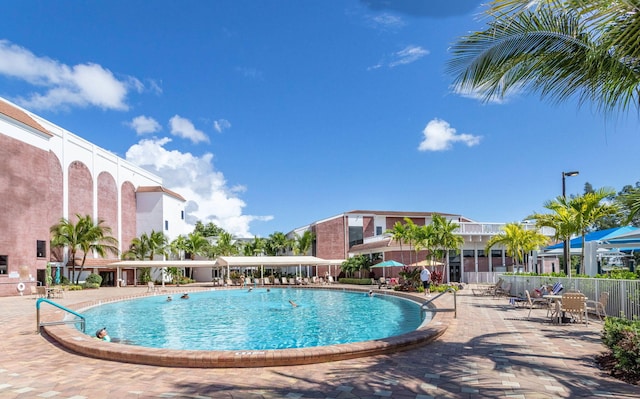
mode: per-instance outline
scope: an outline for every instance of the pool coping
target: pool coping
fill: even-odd
[[[66,349],[89,357],[120,362],[170,367],[215,368],[237,368],[299,365],[329,362],[392,353],[407,350],[433,342],[445,332],[453,317],[452,312],[434,312],[430,322],[409,333],[387,338],[361,342],[317,347],[269,350],[248,350],[244,351],[226,350],[220,351],[182,350],[151,348],[101,341],[83,333],[68,325],[52,325],[42,327],[43,332]],[[150,293],[115,297],[106,299],[83,302],[67,307],[76,311],[107,303],[163,294]],[[423,298],[403,292],[383,290],[374,290],[375,293],[398,296],[421,304]],[[304,286],[295,288],[334,289],[361,292],[358,288],[329,286]],[[64,316],[60,310],[44,316],[43,321],[60,321]]]

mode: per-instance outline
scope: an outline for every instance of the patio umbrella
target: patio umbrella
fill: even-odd
[[[398,267],[403,266],[405,265],[401,263],[393,260],[388,260],[390,261],[385,261],[372,266],[370,267],[373,268],[383,268],[383,277],[385,277],[385,271],[386,267]]]
[[[56,269],[55,279],[55,283],[56,285],[61,283],[61,275],[60,266],[57,266]]]

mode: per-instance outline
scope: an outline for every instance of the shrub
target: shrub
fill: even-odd
[[[67,288],[67,290],[72,291],[81,290],[84,288],[80,285],[69,285]]]
[[[82,286],[82,288],[91,289],[96,289],[100,287],[100,285],[96,283],[90,283],[85,281],[85,282]]]
[[[366,285],[371,285],[371,278],[362,279],[354,278],[348,278],[344,277],[339,280],[339,282],[345,284]]]
[[[101,284],[103,279],[102,278],[99,274],[91,273],[85,280],[85,284],[87,285],[91,284],[92,285],[96,285],[99,287]]]
[[[607,317],[605,323],[603,330],[602,337],[603,342],[610,350],[617,363],[615,368],[628,376],[640,378],[640,320],[628,320],[623,318]]]

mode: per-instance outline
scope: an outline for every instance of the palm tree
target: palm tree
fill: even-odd
[[[584,265],[585,251],[585,237],[589,229],[594,223],[600,219],[617,213],[619,207],[614,203],[602,203],[603,200],[615,193],[615,190],[602,188],[596,191],[585,193],[584,195],[574,198],[569,201],[569,205],[574,212],[576,221],[575,225],[577,229],[576,233],[581,234],[582,240],[581,261],[581,265]]]
[[[100,219],[95,223],[90,215],[83,216],[76,214],[78,220],[75,224],[64,218],[60,219],[59,223],[49,228],[52,235],[52,245],[58,247],[67,247],[70,253],[70,260],[72,264],[72,282],[75,278],[77,285],[83,271],[86,258],[88,253],[92,252],[103,258],[106,257],[107,252],[118,254],[118,243],[117,239],[111,236],[112,231],[110,227],[104,225],[104,220]],[[83,252],[80,267],[80,272],[75,277],[76,256],[79,250]]]
[[[394,224],[392,229],[389,229],[385,232],[392,235],[392,239],[398,243],[400,247],[401,261],[404,265],[404,257],[402,248],[402,244],[408,237],[408,233],[407,226],[402,223],[398,221]]]
[[[640,52],[640,14],[637,1],[583,0],[493,0],[485,12],[491,19],[484,31],[474,32],[459,39],[451,49],[453,56],[447,67],[448,71],[455,76],[454,83],[460,91],[479,94],[486,101],[503,98],[511,92],[529,89],[540,93],[542,97],[559,102],[578,96],[580,103],[593,102],[597,108],[606,113],[616,109],[623,111],[632,106],[638,107]]]
[[[632,188],[626,193],[617,197],[617,200],[621,207],[629,211],[628,212],[625,222],[630,223],[636,215],[640,214],[640,187]]]
[[[160,254],[164,257],[168,256],[167,255],[167,244],[168,240],[164,233],[160,231],[151,230],[151,231],[148,237],[149,249],[149,259],[153,260],[156,254]]]
[[[435,213],[432,217],[433,233],[434,237],[433,242],[436,257],[441,259],[442,267],[442,275],[448,267],[448,259],[447,255],[450,250],[452,250],[458,253],[464,244],[464,238],[460,235],[454,233],[460,226],[452,220],[448,220],[444,217]]]
[[[257,256],[262,254],[265,252],[266,240],[260,237],[254,236],[254,240],[243,245],[242,251],[245,256]]]
[[[274,232],[268,237],[267,242],[266,249],[268,254],[272,256],[277,256],[282,253],[283,255],[291,245],[289,240],[284,233],[280,232]]]
[[[516,265],[523,265],[526,254],[541,247],[548,242],[548,237],[535,230],[525,230],[520,223],[508,223],[502,228],[502,232],[494,236],[487,242],[485,251],[489,253],[491,248],[497,245],[501,245],[505,247],[507,256],[512,257]]]
[[[234,241],[233,236],[229,233],[223,230],[218,237],[218,241],[216,245],[216,251],[217,256],[230,256],[237,255],[239,252],[238,242]]]
[[[188,234],[187,238],[184,243],[185,245],[185,251],[189,253],[191,260],[195,260],[195,257],[199,255],[204,255],[208,246],[209,246],[209,242],[199,232],[193,232]]]
[[[310,231],[305,231],[301,236],[296,233],[293,242],[293,251],[294,255],[305,255],[308,253],[312,246],[315,235]]]
[[[405,238],[409,245],[409,264],[411,264],[411,256],[413,249],[413,244],[418,237],[419,233],[419,229],[420,227],[415,224],[410,218],[404,217],[406,233],[406,237]]]
[[[616,213],[618,208],[616,204],[601,204],[601,201],[614,193],[611,189],[599,189],[574,198],[566,198],[561,196],[552,201],[547,201],[544,206],[553,212],[548,214],[534,214],[528,218],[536,220],[537,226],[541,227],[545,226],[554,228],[556,232],[554,238],[565,242],[569,240],[573,234],[580,234],[582,238],[581,265],[584,263],[585,236],[591,226],[599,219]],[[569,270],[565,270],[565,273],[569,274]],[[570,262],[567,263],[570,268]]]
[[[187,239],[184,235],[180,235],[174,239],[169,245],[169,252],[180,260],[182,260],[187,249]]]

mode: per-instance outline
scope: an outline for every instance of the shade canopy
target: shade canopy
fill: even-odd
[[[390,261],[385,261],[372,266],[370,267],[373,268],[377,268],[392,267],[396,267],[403,266],[405,265],[401,263],[393,260],[388,260]]]

